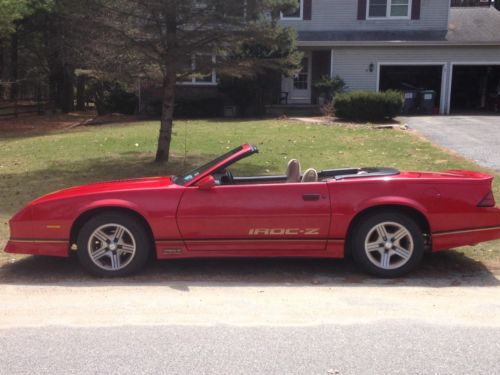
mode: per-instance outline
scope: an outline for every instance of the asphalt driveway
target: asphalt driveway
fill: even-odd
[[[404,123],[421,134],[434,143],[442,146],[454,151],[471,160],[475,161],[482,166],[491,168],[500,171],[500,116],[434,116],[430,117],[406,117],[399,119]]]

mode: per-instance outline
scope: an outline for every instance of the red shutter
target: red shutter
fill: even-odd
[[[411,18],[413,20],[418,20],[420,19],[421,7],[421,0],[414,0],[412,1]]]
[[[304,0],[303,9],[303,19],[306,20],[311,20],[312,18],[312,0]]]
[[[366,19],[367,7],[367,0],[358,0],[358,10],[357,19],[360,20],[364,20]]]

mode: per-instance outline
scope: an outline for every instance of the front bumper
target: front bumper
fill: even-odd
[[[4,251],[8,253],[51,256],[62,257],[69,257],[69,241],[26,239],[12,239],[8,241]]]

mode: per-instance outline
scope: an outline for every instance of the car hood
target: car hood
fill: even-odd
[[[117,192],[150,189],[165,188],[173,184],[172,177],[168,177],[156,177],[132,179],[120,180],[88,184],[57,191],[43,196],[33,201],[32,204],[37,204],[52,200],[70,198],[77,196],[89,195],[101,193]]]

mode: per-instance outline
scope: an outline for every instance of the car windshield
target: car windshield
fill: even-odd
[[[221,156],[220,156],[213,160],[207,163],[202,166],[195,169],[182,176],[178,176],[173,179],[174,183],[182,186],[202,174],[206,171],[212,168],[227,158],[237,153],[244,148],[240,146],[236,148]]]

